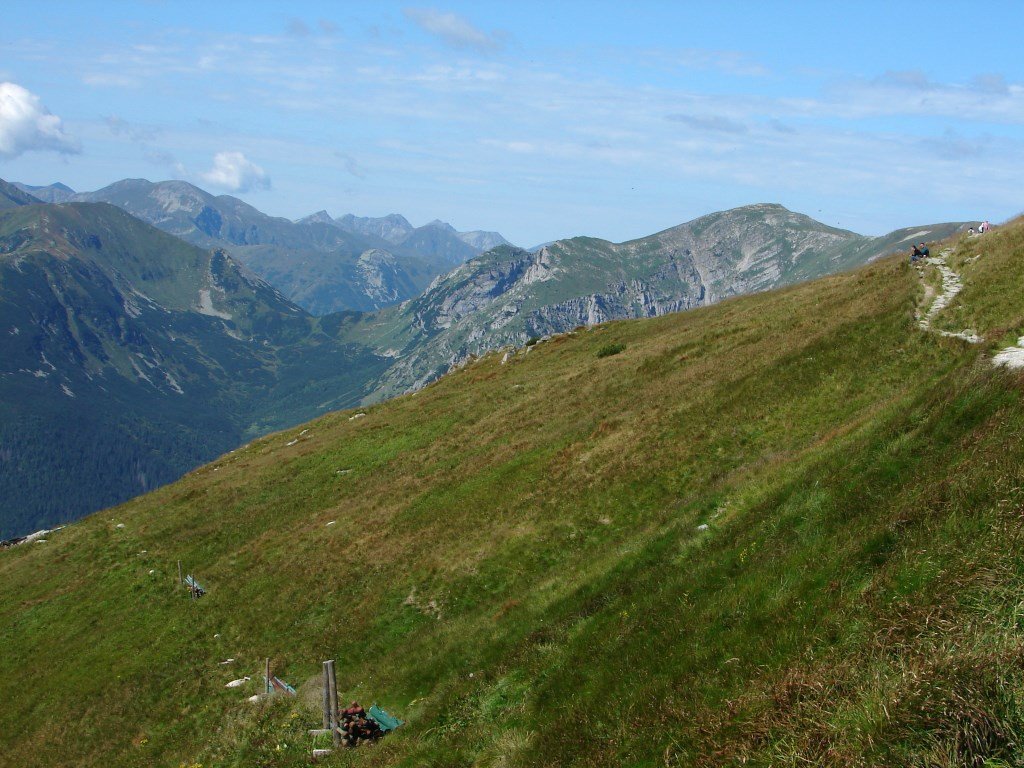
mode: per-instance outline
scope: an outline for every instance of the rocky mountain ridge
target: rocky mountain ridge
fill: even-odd
[[[323,210],[295,222],[267,215],[231,195],[213,195],[185,181],[150,182],[144,179],[125,179],[96,191],[77,193],[60,183],[42,187],[15,185],[47,202],[109,202],[154,226],[202,248],[222,248],[258,274],[273,283],[288,297],[311,313],[321,315],[344,310],[370,311],[416,296],[434,277],[476,255],[492,243],[505,242],[497,232],[457,232],[447,224],[436,221],[417,229],[397,213],[377,219],[347,215],[335,220]],[[380,252],[390,253],[392,258],[381,261]],[[372,250],[376,255],[361,258]]]
[[[930,240],[948,236],[966,225],[955,223],[908,228],[876,239],[827,226],[776,204],[757,204],[705,216],[647,237],[618,244],[593,238],[562,240],[534,251],[499,246],[436,280],[420,296],[357,325],[379,349],[402,350],[379,386],[379,397],[416,389],[469,358],[505,346],[520,347],[530,340],[612,320],[651,317],[711,304],[730,297],[771,289],[857,266],[899,248],[909,235]]]

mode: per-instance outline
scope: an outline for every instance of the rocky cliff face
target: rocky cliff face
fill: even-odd
[[[870,238],[827,226],[777,205],[761,204],[709,215],[645,238],[617,244],[588,237],[559,241],[534,252],[500,246],[435,280],[420,297],[406,303],[386,320],[381,342],[403,350],[380,383],[378,397],[418,388],[471,356],[494,349],[611,320],[655,316],[702,306],[733,296],[774,288],[858,265],[897,248],[895,237]],[[914,230],[926,240],[950,235],[960,225],[950,224]]]

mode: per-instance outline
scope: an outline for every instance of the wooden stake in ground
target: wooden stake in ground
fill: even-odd
[[[324,729],[331,729],[330,683],[329,681],[328,662],[324,661],[322,665],[323,667],[323,694],[322,698],[323,708],[323,725]]]
[[[340,744],[340,737],[338,733],[339,718],[338,717],[339,711],[338,704],[337,689],[334,660],[328,660],[327,666],[329,686],[330,726],[332,733],[333,740],[336,746]]]
[[[178,559],[177,564],[179,580],[179,585],[183,585],[184,581],[182,573],[182,568],[181,561]]]
[[[268,696],[271,692],[271,688],[270,665],[270,659],[266,657],[265,666],[265,692]]]

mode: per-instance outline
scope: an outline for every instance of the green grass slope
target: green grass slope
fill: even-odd
[[[1024,231],[1018,223],[988,237],[959,240],[951,264],[981,254],[964,269],[966,288],[949,313],[972,311],[984,345],[919,332],[913,316],[924,289],[904,258],[890,258],[846,274],[662,318],[606,324],[521,350],[504,365],[495,353],[418,392],[366,410],[361,419],[345,411],[254,442],[165,488],[77,523],[43,542],[0,552],[0,762],[18,766],[307,765],[312,744],[304,729],[318,725],[319,663],[335,657],[342,698],[378,702],[408,723],[379,744],[334,755],[325,764],[344,766],[1016,765],[1024,761],[1024,532],[1024,408],[1021,375],[991,367],[990,347],[1024,330]],[[248,704],[266,655],[300,698]],[[193,604],[174,585],[177,559],[196,572],[210,594]],[[246,688],[227,689],[224,683],[245,673],[255,678]]]

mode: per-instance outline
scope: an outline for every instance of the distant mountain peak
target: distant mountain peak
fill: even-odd
[[[459,239],[471,246],[478,249],[482,252],[490,250],[495,247],[502,245],[513,245],[498,232],[477,230],[475,231],[457,233]]]
[[[422,226],[425,228],[434,228],[441,229],[447,232],[457,233],[454,227],[448,223],[439,219],[435,219]]]
[[[67,186],[59,182],[44,186],[40,186],[30,185],[18,182],[11,182],[11,185],[31,195],[42,202],[55,203],[65,202],[74,194],[74,190]]]
[[[0,209],[15,207],[43,202],[34,196],[29,192],[21,188],[15,184],[9,183],[0,179]]]
[[[317,223],[334,224],[334,219],[330,216],[326,210],[321,210],[297,220],[296,223],[303,224],[313,224]]]
[[[382,217],[359,217],[349,213],[334,220],[336,225],[352,233],[377,237],[393,244],[401,243],[414,229],[405,217],[399,214],[392,213]]]

